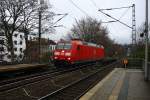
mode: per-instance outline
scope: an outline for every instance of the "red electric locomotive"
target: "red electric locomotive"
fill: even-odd
[[[54,55],[53,57],[55,66],[59,66],[63,65],[74,64],[87,62],[100,60],[104,58],[104,47],[101,45],[97,45],[92,43],[88,43],[77,39],[75,39],[70,42],[61,42],[57,44],[56,49],[55,51],[54,49]]]

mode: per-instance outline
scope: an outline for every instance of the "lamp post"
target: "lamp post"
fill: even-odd
[[[148,61],[148,0],[146,0],[145,4],[146,2],[146,13],[145,26],[145,80],[148,80],[149,76],[148,78],[149,74]]]
[[[39,13],[39,30],[38,28],[39,34],[39,64],[41,61],[41,16],[42,18],[41,13],[41,6],[40,4]]]

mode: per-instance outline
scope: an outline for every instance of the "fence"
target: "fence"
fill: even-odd
[[[148,62],[148,65],[146,70],[145,67],[145,60],[141,58],[128,58],[128,63],[126,67],[130,69],[142,69],[144,71],[145,79],[146,80],[150,80],[150,62]]]
[[[140,58],[128,58],[128,61],[127,68],[132,69],[143,69],[143,67],[144,59]]]
[[[39,45],[37,44],[32,44],[32,46],[29,46],[29,48],[27,50],[26,56],[24,57],[26,57],[24,61],[22,62],[29,63],[50,63],[51,61],[51,57],[53,53],[52,53],[55,48],[55,45],[53,45],[45,44],[40,46],[40,53],[39,50]]]

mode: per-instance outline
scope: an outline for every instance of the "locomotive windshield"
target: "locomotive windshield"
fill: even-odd
[[[59,43],[58,45],[57,43],[56,49],[71,49],[71,44],[69,43]]]
[[[64,43],[59,43],[58,45],[57,43],[56,49],[63,49]]]

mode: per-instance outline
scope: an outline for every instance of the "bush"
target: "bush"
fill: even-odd
[[[51,62],[52,52],[45,52],[47,53],[43,53],[41,56],[41,63],[50,63]]]

